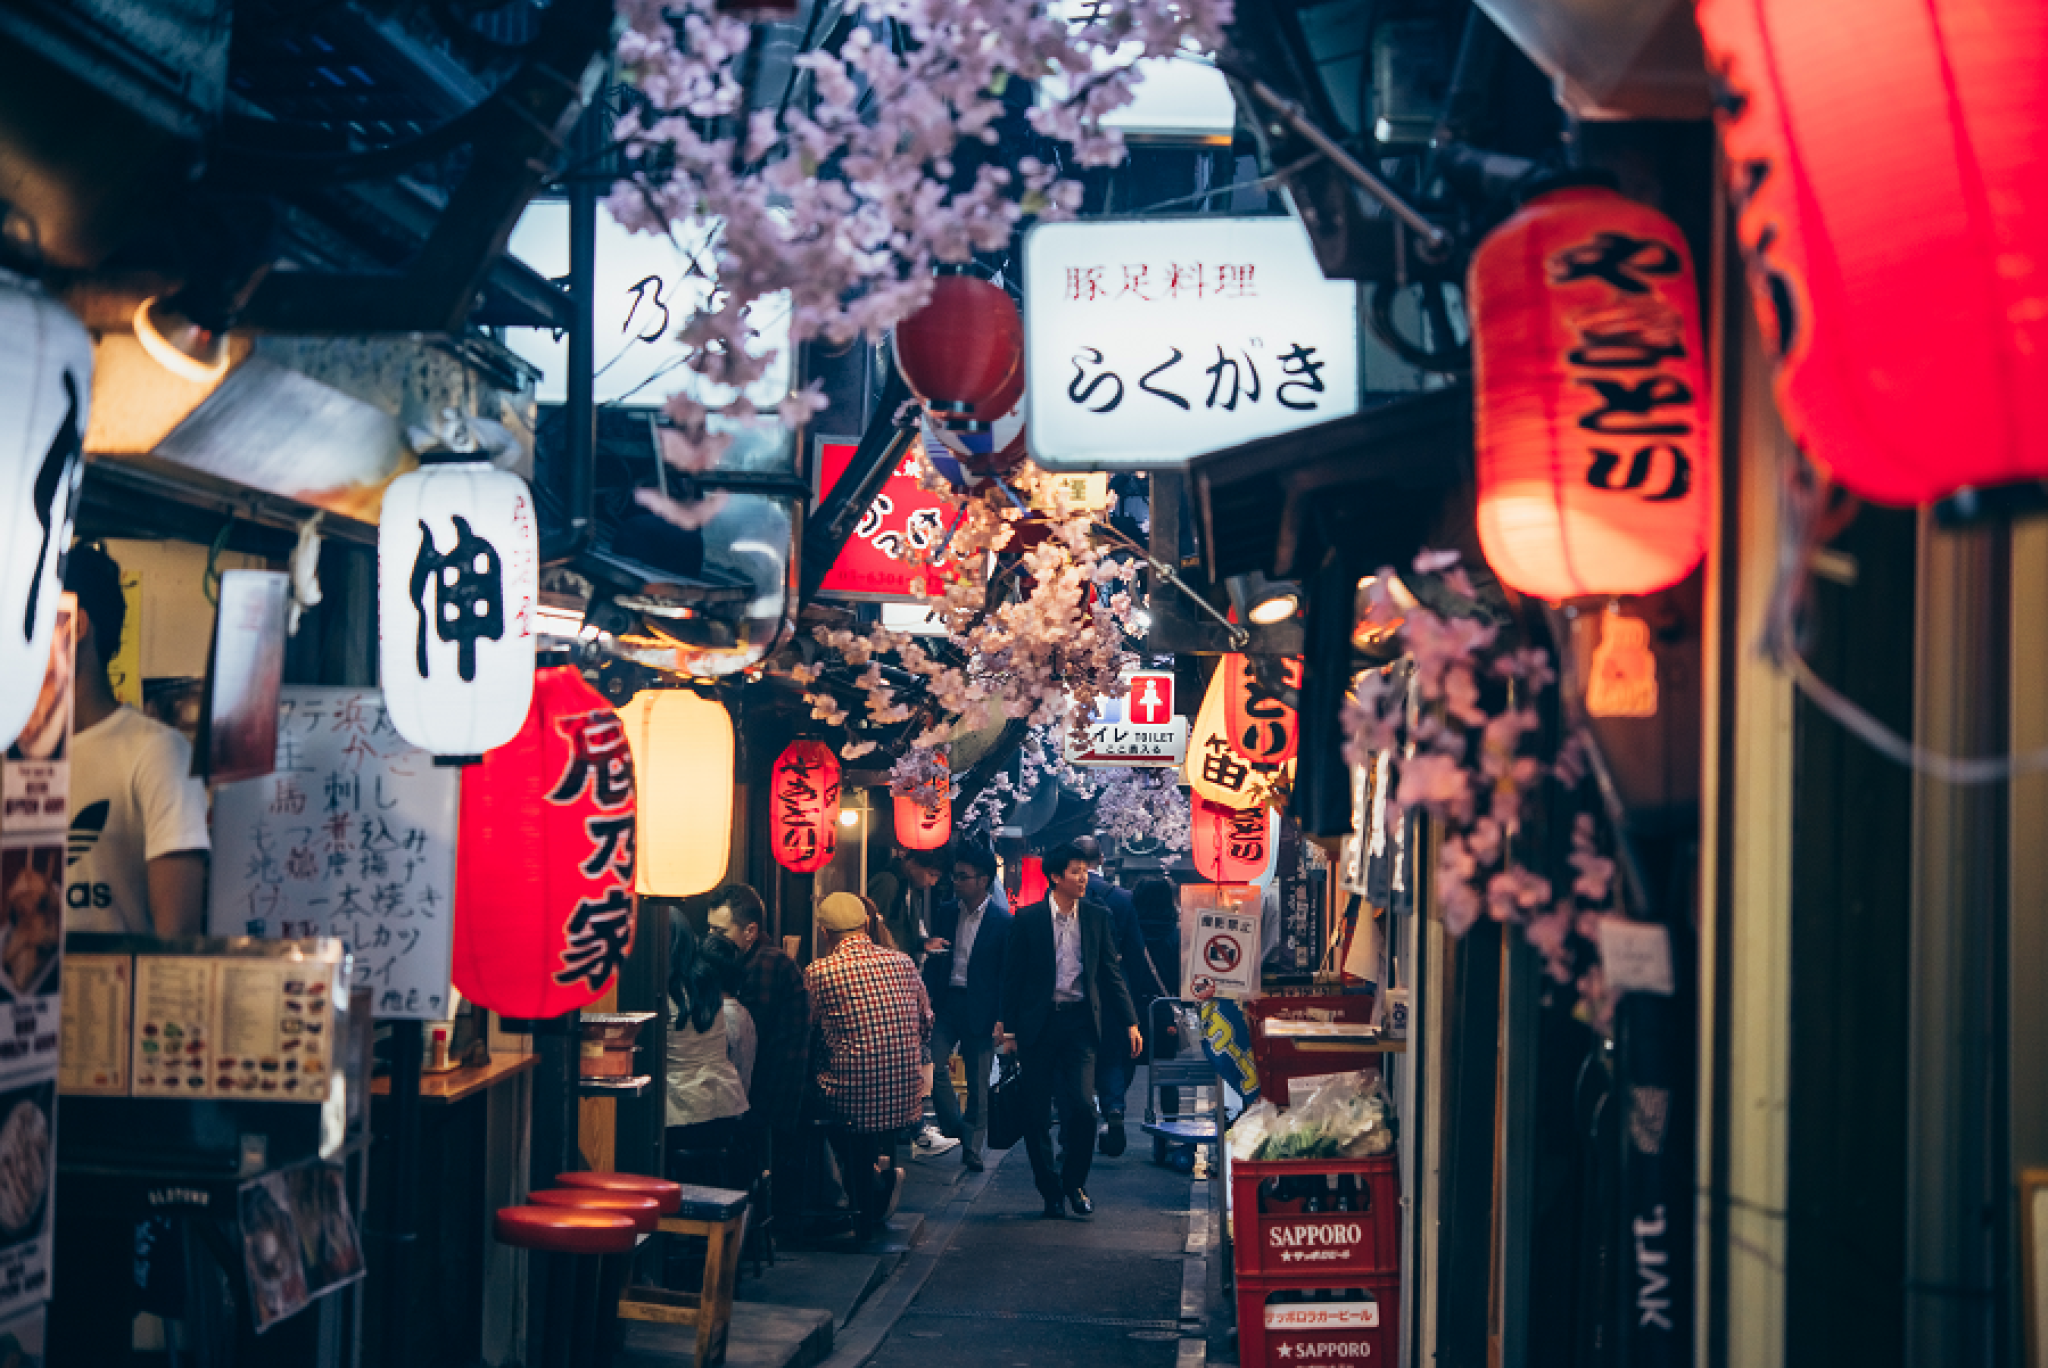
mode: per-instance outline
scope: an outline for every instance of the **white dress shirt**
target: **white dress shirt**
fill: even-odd
[[[1050,895],[1048,900],[1052,915],[1056,968],[1054,994],[1054,1003],[1073,1003],[1083,1000],[1082,976],[1083,968],[1078,918],[1078,902],[1063,910],[1058,895]]]
[[[953,962],[950,980],[951,986],[965,988],[967,981],[969,963],[977,933],[988,907],[988,898],[984,898],[972,912],[963,909],[958,916],[952,943]]]

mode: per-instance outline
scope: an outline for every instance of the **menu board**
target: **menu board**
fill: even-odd
[[[293,686],[281,691],[275,772],[254,780],[215,789],[209,927],[214,935],[277,938],[337,936],[354,952],[354,984],[371,989],[373,1010],[380,1018],[437,1020],[451,1015],[450,974],[458,777],[397,735],[376,689]]]
[[[333,962],[253,958],[144,955],[136,957],[130,1094],[139,1097],[235,1097],[269,1101],[325,1101],[333,1065]]]
[[[62,1051],[59,1078],[60,1094],[127,1096],[132,1048],[130,1018],[134,959],[129,955],[81,954],[67,956],[62,1016]]]

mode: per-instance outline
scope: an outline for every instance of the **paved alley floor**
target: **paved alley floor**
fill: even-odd
[[[928,1226],[925,1269],[907,1263],[904,1274],[929,1273],[905,1308],[888,1307],[885,1288],[876,1294],[877,1309],[895,1316],[867,1363],[880,1368],[1037,1368],[1050,1365],[1173,1368],[1180,1352],[1182,1293],[1190,1231],[1191,1177],[1151,1162],[1151,1143],[1132,1120],[1129,1150],[1116,1160],[1098,1155],[1087,1188],[1097,1207],[1093,1219],[1045,1220],[1023,1145],[1003,1154],[979,1194]],[[850,1336],[846,1351],[866,1349]]]

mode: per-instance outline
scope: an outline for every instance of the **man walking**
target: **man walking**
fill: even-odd
[[[804,971],[816,1028],[817,1089],[831,1128],[832,1142],[855,1219],[856,1239],[871,1240],[895,1209],[903,1176],[895,1161],[899,1130],[921,1118],[923,1068],[930,1051],[932,1016],[924,986],[908,956],[879,947],[867,936],[868,912],[860,897],[844,892],[829,894],[819,905],[816,918],[819,957]]]
[[[991,895],[997,862],[988,850],[962,841],[952,855],[952,876],[955,898],[935,911],[923,973],[935,1016],[931,1056],[934,1067],[933,1100],[941,1133],[962,1142],[962,1162],[970,1172],[982,1172],[987,1124],[988,1081],[994,1044],[993,1031],[1000,1009],[1004,957],[1013,917],[996,906]],[[967,1095],[964,1115],[948,1079],[948,1060],[957,1049],[966,1075]]]
[[[810,1062],[810,1011],[803,975],[792,959],[764,935],[765,905],[754,890],[743,884],[726,884],[709,895],[708,931],[732,942],[741,951],[736,998],[751,1016],[756,1032],[756,1054],[738,1152],[748,1155],[773,1175],[776,1213],[793,1222],[800,1205],[800,1113]]]
[[[1096,1114],[1091,1095],[1097,1047],[1137,1054],[1144,1044],[1114,942],[1111,916],[1101,904],[1087,899],[1088,861],[1072,844],[1061,844],[1045,855],[1043,865],[1050,887],[1047,898],[1017,913],[1005,953],[1001,1019],[994,1031],[1004,1045],[1021,1051],[1027,1103],[1026,1146],[1047,1219],[1062,1217],[1067,1204],[1079,1216],[1092,1215],[1094,1207],[1084,1188],[1095,1148]],[[1060,1104],[1062,1156],[1056,1169],[1050,1140],[1051,1106],[1056,1095]]]
[[[1141,1032],[1148,1029],[1151,1004],[1165,993],[1147,949],[1133,896],[1100,874],[1104,858],[1100,843],[1091,835],[1083,835],[1072,841],[1089,865],[1087,897],[1103,905],[1111,914],[1114,940],[1127,989],[1136,1009]],[[1095,1086],[1102,1113],[1101,1154],[1118,1157],[1126,1150],[1125,1110],[1127,1093],[1135,1076],[1135,1061],[1120,1051],[1102,1050],[1096,1062]]]

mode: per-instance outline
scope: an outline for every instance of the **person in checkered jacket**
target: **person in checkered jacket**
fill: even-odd
[[[867,936],[868,912],[860,897],[844,892],[829,894],[818,906],[816,921],[819,955],[803,972],[812,1010],[816,1087],[825,1116],[832,1122],[832,1141],[855,1217],[856,1239],[870,1240],[894,1212],[903,1177],[895,1162],[899,1131],[922,1120],[923,1067],[928,1060],[933,1017],[924,984],[909,957],[877,945]]]

